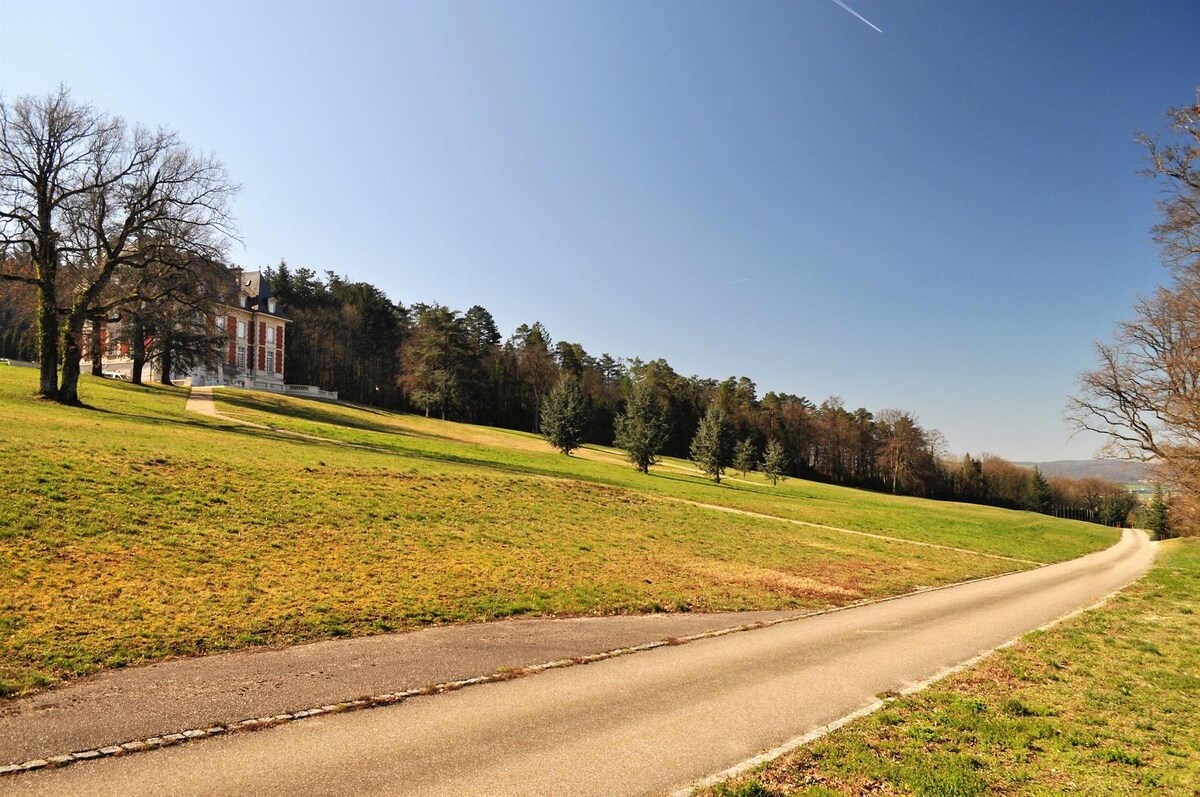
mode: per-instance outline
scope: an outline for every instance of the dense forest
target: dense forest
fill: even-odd
[[[708,408],[720,408],[747,462],[759,463],[771,440],[782,446],[787,475],[904,494],[1028,509],[1112,524],[1122,523],[1137,502],[1121,485],[1099,479],[1043,478],[1039,472],[991,455],[946,457],[942,435],[905,410],[849,408],[835,395],[817,403],[803,396],[770,391],[760,396],[755,382],[743,375],[722,379],[678,374],[667,361],[590,354],[578,343],[554,339],[542,323],[522,324],[506,339],[489,311],[478,305],[461,311],[438,305],[393,303],[378,287],[326,272],[323,278],[310,269],[292,269],[284,262],[263,272],[290,319],[286,381],[335,389],[344,400],[454,420],[539,432],[544,403],[560,380],[571,379],[583,395],[583,442],[614,445],[616,424],[636,383],[652,393],[665,423],[661,454],[687,458]]]

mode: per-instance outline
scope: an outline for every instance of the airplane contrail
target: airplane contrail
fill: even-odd
[[[878,32],[882,33],[882,30],[851,8],[841,0],[832,0],[838,5],[872,28]]]

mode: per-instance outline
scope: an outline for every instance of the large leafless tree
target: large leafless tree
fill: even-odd
[[[1194,532],[1200,529],[1200,90],[1194,104],[1169,110],[1166,130],[1158,136],[1138,135],[1148,154],[1147,176],[1160,180],[1164,191],[1158,203],[1163,218],[1152,230],[1170,274],[1169,283],[1135,303],[1133,317],[1119,325],[1113,343],[1097,343],[1098,367],[1079,374],[1080,389],[1068,404],[1068,415],[1078,429],[1096,431],[1109,438],[1105,453],[1158,463],[1160,475],[1174,485],[1178,499],[1177,521]]]
[[[75,405],[86,319],[142,295],[142,276],[150,264],[186,270],[194,263],[222,261],[228,241],[235,235],[229,204],[237,188],[216,158],[193,153],[173,131],[133,126],[72,99],[65,87],[45,96],[23,96],[12,102],[0,101],[0,264],[16,263],[25,255],[32,269],[22,270],[0,265],[0,278],[34,285],[37,292],[41,395]]]

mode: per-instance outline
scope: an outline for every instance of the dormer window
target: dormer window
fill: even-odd
[[[272,314],[276,313],[276,300],[273,298],[268,298],[267,303],[268,312]]]

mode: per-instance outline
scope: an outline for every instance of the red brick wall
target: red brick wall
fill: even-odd
[[[282,374],[283,370],[283,341],[284,327],[281,325],[277,325],[275,339],[276,350],[275,355],[275,369],[276,373]]]

